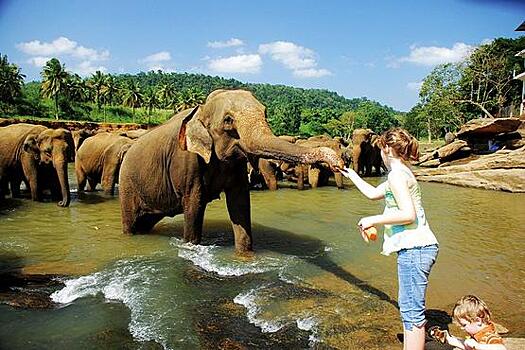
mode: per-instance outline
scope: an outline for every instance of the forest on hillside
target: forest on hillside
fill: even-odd
[[[225,89],[240,88],[250,90],[266,106],[269,124],[277,135],[281,134],[308,136],[323,134],[347,137],[357,128],[369,128],[379,133],[393,126],[402,126],[418,137],[440,138],[448,131],[454,131],[470,119],[481,117],[501,117],[517,114],[521,100],[521,82],[512,78],[524,70],[524,59],[515,55],[525,48],[525,36],[515,39],[500,38],[476,48],[469,57],[458,63],[438,65],[423,81],[420,91],[420,100],[407,114],[363,97],[348,99],[331,91],[319,89],[305,89],[281,85],[243,83],[238,80],[200,74],[180,73],[168,73],[161,71],[142,72],[137,74],[107,74],[97,71],[92,76],[83,78],[71,72],[56,58],[50,59],[44,66],[41,73],[41,81],[24,82],[25,77],[18,66],[9,62],[7,56],[0,54],[0,115],[9,118],[22,117],[115,122],[135,122],[153,124],[162,123],[174,113],[202,103],[211,91],[221,88]]]

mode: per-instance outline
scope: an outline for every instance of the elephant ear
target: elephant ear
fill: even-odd
[[[190,113],[190,114],[183,119],[179,132],[179,144],[181,149],[196,153],[204,159],[206,163],[210,162],[213,141],[209,133],[198,117],[195,117],[199,107],[195,107]]]

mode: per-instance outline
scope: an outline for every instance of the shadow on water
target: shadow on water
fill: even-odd
[[[0,304],[5,304],[13,307],[20,308],[43,309],[52,308],[56,306],[50,299],[50,294],[64,285],[57,281],[58,275],[31,275],[22,273],[25,265],[25,259],[10,253],[0,252]]]
[[[105,194],[102,192],[81,192],[76,194],[74,198],[72,194],[72,200],[76,199],[83,204],[90,205],[94,204],[98,204],[114,200],[117,196],[113,196]]]
[[[24,205],[24,200],[22,199],[4,198],[6,199],[0,199],[0,216],[9,214],[9,212],[14,210]]]
[[[253,223],[252,226],[252,235],[254,239],[254,250],[266,250],[276,252],[285,255],[292,255],[309,262],[366,292],[372,294],[398,308],[398,303],[387,294],[381,290],[371,285],[340,267],[327,256],[324,250],[326,245],[323,241],[302,235],[298,235],[288,231]],[[204,232],[201,244],[205,245],[234,246],[233,232],[229,222],[215,220],[206,220],[204,227]],[[182,223],[173,223],[175,224],[154,229],[155,234],[175,236],[182,239]]]

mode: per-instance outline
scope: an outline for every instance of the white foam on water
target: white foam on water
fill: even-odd
[[[257,256],[251,261],[239,261],[232,259],[221,259],[219,256],[221,251],[221,247],[212,245],[208,246],[196,245],[189,243],[184,243],[180,240],[172,238],[171,243],[179,249],[178,256],[182,258],[190,261],[195,265],[209,272],[213,272],[223,276],[240,276],[250,274],[264,273],[270,271],[279,270],[288,264],[289,257],[281,258],[265,256],[261,257]]]
[[[296,319],[294,315],[285,315],[271,320],[263,319],[260,315],[263,311],[260,305],[266,305],[271,304],[271,301],[267,300],[267,294],[272,298],[272,293],[264,293],[266,288],[270,288],[271,284],[266,284],[239,294],[232,300],[237,304],[243,305],[247,310],[247,317],[249,322],[260,328],[263,333],[273,333],[278,331],[286,325],[295,323],[299,329],[310,332],[309,339],[309,346],[313,348],[317,344],[321,342],[319,337],[317,328],[318,322],[316,318],[310,315],[305,315]]]
[[[236,296],[233,301],[238,304],[243,305],[247,310],[247,317],[249,322],[260,328],[262,332],[267,333],[272,333],[276,332],[281,329],[284,325],[279,320],[269,321],[258,318],[257,317],[261,310],[258,305],[257,300],[259,296],[257,295],[260,290],[266,287],[265,285],[260,287],[256,288],[244,293],[242,293]]]
[[[159,329],[162,326],[158,323],[159,317],[158,313],[145,311],[144,301],[148,300],[151,296],[147,286],[151,284],[151,279],[155,274],[154,268],[145,264],[138,264],[128,261],[120,261],[115,268],[95,273],[94,274],[64,281],[66,287],[51,294],[51,299],[57,303],[68,304],[80,298],[88,296],[94,296],[99,293],[102,293],[106,299],[122,301],[131,311],[131,320],[129,326],[129,331],[137,341],[155,341],[160,344],[166,349],[170,349],[165,338]]]
[[[302,330],[312,332],[309,336],[309,344],[310,348],[316,346],[314,345],[320,342],[317,329],[318,322],[315,317],[311,316],[310,317],[302,318],[296,320],[297,326],[298,328]]]

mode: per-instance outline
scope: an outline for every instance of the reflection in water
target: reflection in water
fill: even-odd
[[[131,313],[109,312],[118,326],[128,317],[128,330],[136,341],[154,341],[168,349],[212,342],[249,344],[256,337],[260,347],[324,344],[336,348],[398,348],[395,334],[402,331],[397,309],[397,286],[395,256],[381,257],[379,242],[367,244],[362,241],[355,225],[360,217],[381,212],[383,203],[369,201],[349,185],[343,191],[332,188],[302,191],[289,188],[273,192],[253,192],[251,196],[255,259],[246,261],[235,256],[231,229],[224,201],[216,201],[209,205],[206,213],[202,246],[193,246],[181,243],[182,216],[164,219],[147,235],[126,236],[121,233],[119,199],[96,192],[74,196],[70,208],[59,208],[52,203],[38,203],[25,200],[8,200],[0,206],[0,272],[21,269],[26,273],[65,275],[66,287],[55,291],[57,301],[74,305],[62,309],[60,321],[39,331],[40,336],[61,334],[62,322],[70,322],[71,314],[89,308],[107,313],[106,299],[116,300],[126,305]],[[525,225],[524,195],[463,188],[422,182],[423,198],[429,221],[440,242],[440,253],[430,279],[426,306],[438,315],[449,312],[457,299],[467,293],[478,294],[490,305],[496,319],[517,336],[522,335],[522,316],[525,312],[524,258],[525,244],[521,236]],[[34,322],[17,325],[21,331],[0,336],[21,337]],[[102,344],[121,339],[114,327]],[[21,311],[1,310],[0,322]],[[85,321],[86,334],[96,332],[97,326]],[[29,309],[27,319],[35,321],[40,318]],[[222,326],[221,332],[217,332],[215,321]]]

